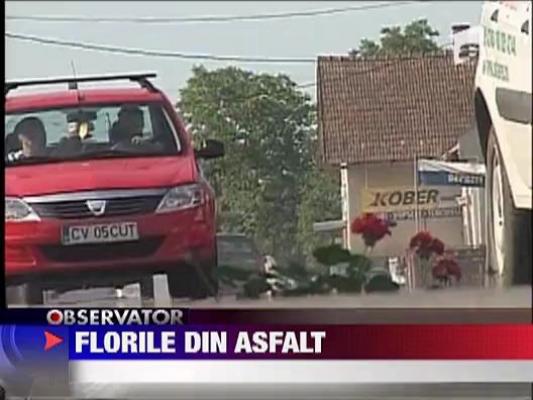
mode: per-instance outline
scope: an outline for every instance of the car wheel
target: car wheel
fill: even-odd
[[[210,297],[218,297],[218,281],[215,276],[216,262],[210,262],[196,267],[192,270],[194,277],[190,282],[195,282],[189,288],[189,297],[193,299],[204,299]]]
[[[141,296],[144,299],[153,299],[154,297],[154,285],[153,276],[151,275],[147,275],[149,276],[143,278],[140,282],[140,286]]]
[[[186,284],[188,280],[186,275],[187,275],[185,271],[174,271],[167,274],[167,278],[169,294],[171,298],[181,298],[187,296]],[[189,268],[187,267],[180,267],[180,269]]]
[[[209,263],[194,266],[190,265],[180,268],[180,272],[174,272],[168,275],[168,282],[169,292],[172,298],[187,297],[194,299],[203,299],[211,296],[216,297],[218,294],[218,282],[214,275],[216,264]]]
[[[487,149],[486,200],[486,222],[487,230],[486,271],[490,277],[490,282],[505,286],[531,283],[531,249],[530,245],[531,231],[531,211],[516,209],[513,203],[510,186],[504,166],[494,130],[491,127]]]
[[[35,282],[27,283],[22,287],[23,293],[23,302],[28,305],[44,305],[44,293],[43,289],[40,284]]]

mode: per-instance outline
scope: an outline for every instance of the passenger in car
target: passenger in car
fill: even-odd
[[[143,137],[144,119],[143,111],[138,107],[134,105],[127,105],[122,107],[118,114],[118,120],[113,125],[109,134],[110,138],[110,142],[112,145],[121,144],[140,144],[145,141]]]
[[[72,156],[81,152],[83,147],[82,140],[78,133],[78,129],[79,123],[76,121],[68,121],[68,131],[66,136],[62,137],[53,153],[54,157],[68,157]]]

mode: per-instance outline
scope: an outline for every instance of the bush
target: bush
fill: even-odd
[[[339,245],[329,245],[331,246],[320,247],[316,249],[313,253],[313,255],[317,261],[321,264],[326,266],[330,266],[343,263],[348,262],[352,259],[352,254],[348,250],[344,249]]]
[[[365,290],[367,293],[380,292],[393,292],[398,291],[400,287],[397,283],[393,282],[389,276],[380,274],[376,275],[369,279],[365,286]]]

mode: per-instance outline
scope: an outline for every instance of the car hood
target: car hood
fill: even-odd
[[[137,189],[167,187],[196,181],[197,173],[194,162],[190,157],[174,156],[172,157],[154,157],[119,159],[109,159],[74,161],[10,167],[5,169],[6,185],[6,195],[15,196],[30,196],[93,190],[124,189]]]

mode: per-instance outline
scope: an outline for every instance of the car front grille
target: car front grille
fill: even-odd
[[[148,257],[154,254],[158,250],[164,240],[158,236],[154,238],[147,238],[139,241],[118,243],[92,244],[66,246],[58,245],[51,245],[41,246],[40,249],[45,257],[51,261],[60,262],[85,262],[109,260],[131,259]]]
[[[151,213],[155,211],[162,198],[161,194],[153,196],[146,196],[121,198],[101,199],[106,201],[105,211],[97,217],[104,217],[125,216]],[[39,216],[45,218],[70,219],[76,219],[93,218],[96,216],[89,208],[86,200],[71,200],[69,201],[43,203],[35,203],[31,205]]]

